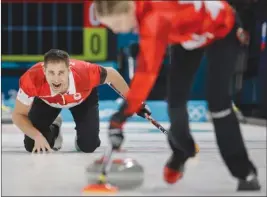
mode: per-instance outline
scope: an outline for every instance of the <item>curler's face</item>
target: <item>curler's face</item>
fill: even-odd
[[[69,68],[64,61],[53,61],[49,62],[44,66],[44,70],[46,78],[47,81],[51,88],[54,93],[64,93],[67,91],[69,83]]]

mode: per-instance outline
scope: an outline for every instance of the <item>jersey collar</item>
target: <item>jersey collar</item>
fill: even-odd
[[[71,70],[70,69],[69,76],[69,87],[67,93],[71,94],[75,94],[76,92],[75,82],[73,74]]]

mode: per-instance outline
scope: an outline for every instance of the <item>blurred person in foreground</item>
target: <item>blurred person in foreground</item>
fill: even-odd
[[[237,21],[235,12],[231,6],[224,1],[123,1],[95,0],[95,10],[97,19],[116,33],[124,33],[134,31],[138,32],[140,37],[140,48],[136,72],[127,95],[127,99],[121,106],[118,112],[113,115],[110,121],[109,132],[109,137],[114,149],[120,148],[124,139],[123,126],[127,119],[140,109],[142,103],[147,97],[157,77],[167,46],[171,44],[171,65],[168,84],[168,111],[171,124],[168,136],[168,140],[172,153],[164,168],[164,180],[168,183],[173,184],[182,178],[186,161],[195,155],[194,140],[189,130],[188,114],[186,105],[194,76],[205,52],[208,62],[208,93],[207,98],[221,156],[232,175],[238,180],[238,190],[260,190],[260,185],[257,176],[257,169],[249,158],[241,133],[239,123],[232,108],[229,90],[231,80],[238,54],[242,47],[248,43],[248,37]]]
[[[129,90],[128,85],[119,73],[114,69],[110,67],[103,67],[99,65],[74,59],[70,59],[68,53],[64,51],[56,49],[52,49],[45,54],[43,62],[39,62],[30,68],[20,79],[18,92],[15,107],[12,116],[14,124],[25,134],[24,143],[25,149],[29,152],[42,152],[58,150],[62,147],[63,140],[60,129],[62,122],[60,114],[62,108],[69,108],[74,119],[76,132],[75,146],[77,150],[87,153],[92,153],[99,147],[101,142],[99,138],[99,101],[96,87],[102,84],[108,83],[112,83],[114,87],[124,94]],[[140,111],[139,115],[144,117],[144,113],[150,113],[144,104],[144,111]]]

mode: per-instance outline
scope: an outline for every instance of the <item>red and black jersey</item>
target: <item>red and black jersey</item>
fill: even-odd
[[[136,7],[136,15],[138,23],[138,31],[140,38],[140,46],[139,55],[137,61],[137,69],[134,77],[131,83],[131,87],[127,97],[128,106],[125,110],[125,114],[130,115],[136,112],[140,108],[141,104],[147,97],[158,75],[165,51],[168,44],[181,44],[185,49],[190,50],[206,46],[213,42],[213,41],[224,37],[230,32],[234,25],[235,21],[234,11],[230,5],[224,1],[191,1],[187,0],[169,1],[135,1]]]
[[[99,85],[100,85],[102,67],[98,65],[82,61],[71,59],[70,62],[69,87],[67,92],[63,94],[55,94],[51,89],[46,79],[43,67],[43,62],[39,62],[29,69],[20,79],[19,86],[19,90],[17,95],[17,99],[21,102],[26,105],[31,105],[34,97],[38,97],[49,105],[53,107],[60,108],[66,108],[73,107],[79,104],[86,98],[90,95],[92,89]]]

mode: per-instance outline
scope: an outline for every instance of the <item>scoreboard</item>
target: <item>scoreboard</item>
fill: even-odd
[[[93,8],[94,4],[90,1],[82,0],[5,0],[1,2],[2,10],[2,61],[9,62],[30,62],[41,61],[43,58],[43,54],[52,48],[56,48],[66,50],[72,58],[94,62],[116,61],[117,45],[117,37],[110,30],[103,26],[96,20]]]

